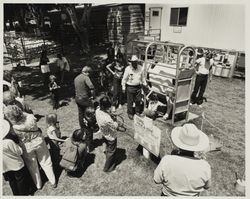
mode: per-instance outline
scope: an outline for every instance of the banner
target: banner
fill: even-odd
[[[161,131],[158,127],[154,126],[153,123],[152,119],[145,117],[143,117],[143,118],[136,115],[134,117],[134,126],[135,130],[134,135],[134,139],[145,148],[149,151],[156,156],[159,156],[160,149]]]

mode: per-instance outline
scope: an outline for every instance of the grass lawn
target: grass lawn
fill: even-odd
[[[234,189],[235,176],[235,172],[243,175],[245,168],[245,81],[237,79],[230,80],[218,77],[214,77],[212,82],[208,84],[205,95],[207,98],[208,102],[204,104],[202,109],[195,106],[190,107],[193,113],[200,114],[204,111],[207,119],[223,131],[219,131],[208,123],[204,122],[204,132],[208,134],[212,134],[223,142],[223,146],[221,151],[207,153],[207,160],[210,164],[212,168],[212,185],[210,189],[202,194],[212,196],[239,196],[243,195]],[[119,132],[118,137],[118,151],[121,158],[120,163],[117,168],[117,172],[113,173],[107,174],[102,171],[105,159],[102,146],[98,146],[89,157],[90,164],[81,177],[77,178],[68,178],[63,170],[60,176],[57,189],[51,188],[50,183],[46,182],[42,190],[35,192],[35,195],[50,195],[65,196],[69,195],[78,196],[82,195],[89,196],[93,195],[98,196],[110,195],[117,196],[159,196],[161,192],[161,186],[154,183],[153,178],[153,172],[157,165],[155,162],[145,159],[137,149],[138,144],[127,134],[133,135],[133,131],[129,129],[125,132]],[[45,133],[46,125],[44,116],[50,112],[54,112],[49,104],[49,96],[41,88],[41,79],[38,67],[30,71],[18,72],[25,86],[29,87],[26,98],[27,102],[34,111],[34,114],[39,114],[41,117],[38,124]],[[68,104],[59,108],[56,112],[59,118],[62,135],[67,136],[79,127],[77,108],[73,98],[74,91],[72,83],[70,86],[62,88],[62,94],[68,102]],[[169,154],[171,150],[171,145],[166,135],[166,124],[156,121],[157,126],[162,130],[162,134],[165,134],[162,139],[162,151]],[[84,60],[75,59],[73,54],[70,54],[69,60],[76,73]],[[126,105],[118,112],[122,112],[127,126],[133,127],[132,122],[126,117]],[[3,195],[12,195],[9,185],[3,180]],[[199,128],[201,124],[201,119],[196,119],[195,123]],[[100,135],[95,135],[96,140]]]

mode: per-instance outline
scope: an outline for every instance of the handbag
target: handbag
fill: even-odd
[[[61,160],[60,162],[60,166],[66,170],[69,171],[75,171],[77,170],[78,160],[78,155],[79,157],[78,150],[78,146],[73,144],[72,142],[69,147],[66,148],[64,155],[63,155]]]

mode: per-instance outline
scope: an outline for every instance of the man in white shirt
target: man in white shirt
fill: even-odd
[[[171,138],[175,146],[177,146],[179,150],[178,154],[172,155],[167,155],[163,157],[154,172],[154,179],[155,183],[163,185],[162,190],[162,196],[199,196],[201,192],[210,187],[211,183],[211,167],[207,161],[203,159],[197,158],[193,155],[195,151],[203,151],[209,147],[209,140],[207,135],[199,130],[194,124],[188,123],[181,127],[175,127],[172,131]]]
[[[127,91],[127,111],[129,119],[133,119],[134,112],[133,109],[133,103],[135,103],[135,112],[136,114],[140,114],[140,100],[142,85],[146,85],[146,80],[145,82],[143,67],[140,65],[138,65],[138,57],[135,55],[133,55],[130,61],[131,63],[130,65],[126,67],[122,80],[122,88],[123,92]]]
[[[194,89],[191,96],[191,104],[196,104],[200,106],[203,102],[203,96],[206,88],[208,77],[211,72],[211,70],[212,66],[210,61],[206,59],[206,56],[204,56],[204,53],[202,49],[198,49],[197,56],[196,64],[197,68],[196,73],[197,74],[195,82]],[[198,93],[198,97],[197,95]]]
[[[118,123],[112,118],[110,114],[111,112],[110,107],[111,109],[111,103],[108,97],[106,96],[105,96],[100,99],[100,106],[101,107],[96,110],[96,120],[101,132],[103,136],[103,140],[106,146],[105,153],[106,157],[106,161],[104,167],[104,172],[111,172],[115,169],[116,165],[116,157],[115,155],[117,147],[117,135]]]

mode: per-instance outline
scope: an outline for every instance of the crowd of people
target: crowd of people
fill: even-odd
[[[29,181],[32,181],[38,190],[43,187],[39,167],[42,168],[53,188],[57,187],[56,177],[58,169],[63,168],[69,177],[74,177],[76,172],[82,169],[89,153],[94,150],[93,137],[94,132],[100,132],[102,136],[102,141],[105,146],[106,161],[103,167],[103,172],[114,172],[116,167],[117,132],[121,124],[116,119],[113,112],[122,107],[124,94],[126,94],[128,118],[132,120],[135,114],[141,117],[145,115],[154,119],[158,117],[160,111],[163,118],[168,119],[172,108],[172,101],[169,97],[166,105],[161,103],[154,92],[149,98],[146,108],[144,110],[143,92],[148,89],[143,68],[139,63],[138,57],[134,54],[128,63],[121,52],[116,54],[111,44],[107,52],[106,68],[112,76],[113,81],[112,98],[106,95],[97,100],[94,86],[89,75],[91,71],[90,66],[84,66],[78,76],[74,79],[75,93],[75,100],[78,110],[79,129],[74,130],[72,134],[67,137],[62,137],[58,119],[56,113],[47,113],[46,118],[47,128],[45,137],[38,125],[32,109],[25,103],[25,99],[20,100],[20,89],[13,83],[4,88],[3,99],[3,111],[4,117],[2,138],[3,142],[3,173],[5,178],[9,183],[14,195],[30,195]],[[208,137],[193,124],[186,124],[181,127],[175,127],[171,134],[172,141],[179,150],[162,158],[154,173],[154,181],[159,184],[163,184],[162,196],[197,196],[205,189],[210,188],[211,174],[210,165],[204,160],[197,158],[194,152],[205,150],[208,146]],[[46,51],[43,51],[40,61],[41,72],[44,78],[44,85],[51,93],[54,109],[60,108],[58,96],[59,90],[65,79],[65,75],[70,69],[67,59],[58,53],[57,65],[61,68],[59,72],[60,84],[55,75],[50,74]],[[194,90],[191,97],[193,103],[201,104],[200,100],[203,98],[209,71],[212,63],[207,67],[203,52],[197,60],[197,76]],[[196,97],[199,89],[200,94]]]

